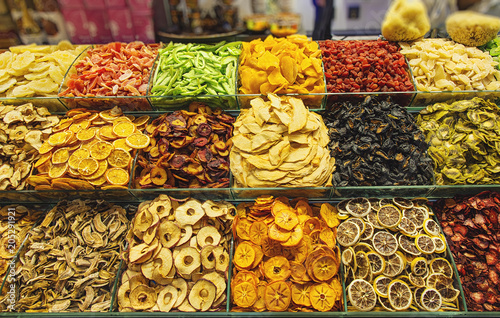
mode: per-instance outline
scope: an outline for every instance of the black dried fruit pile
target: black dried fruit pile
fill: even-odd
[[[363,102],[355,104],[348,102],[334,104],[332,108],[322,113],[325,123],[329,129],[330,140],[329,147],[331,154],[336,160],[336,169],[333,175],[333,186],[340,186],[427,185],[432,184],[433,174],[432,161],[427,153],[428,146],[423,133],[418,129],[413,116],[409,114],[405,108],[386,99],[371,97],[367,97]]]

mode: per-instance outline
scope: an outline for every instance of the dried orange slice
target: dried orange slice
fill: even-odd
[[[105,175],[108,182],[113,185],[122,185],[120,186],[126,185],[129,181],[129,173],[125,170],[121,168],[112,168],[108,170],[107,170]]]
[[[126,138],[126,142],[128,146],[134,149],[142,149],[146,148],[149,145],[150,141],[150,137],[141,133],[134,133]]]
[[[89,183],[94,186],[101,186],[107,182],[106,178],[103,174],[102,176],[95,179],[88,180]]]
[[[114,123],[113,128],[113,133],[117,136],[123,138],[125,138],[131,135],[135,132],[136,128],[134,124],[129,121],[120,121],[122,122]]]
[[[308,307],[311,306],[310,295],[311,284],[296,284],[296,283],[291,286],[292,300],[295,304]]]
[[[325,283],[320,283],[322,284],[317,284],[313,285],[310,289],[310,300],[313,308],[319,311],[323,312],[331,310],[335,304],[337,297],[337,292],[329,285]]]
[[[92,174],[87,176],[82,176],[87,180],[99,178],[99,177],[104,176],[108,168],[108,162],[105,160],[102,160],[98,161],[99,166],[97,170]]]
[[[276,256],[271,258],[264,263],[264,274],[269,280],[273,281],[282,280],[286,280],[291,275],[290,264],[287,258],[280,256]]]
[[[47,142],[49,141],[45,141],[41,146],[38,152],[42,155],[45,154],[49,153],[54,147]]]
[[[239,306],[245,308],[251,307],[256,301],[258,297],[257,290],[256,286],[248,282],[243,282],[233,287],[233,294],[234,302]]]
[[[99,141],[90,147],[90,153],[91,157],[97,160],[102,160],[106,159],[110,155],[113,150],[114,149],[112,144],[108,142],[104,141]]]
[[[246,242],[241,242],[237,247],[235,251],[234,260],[235,265],[239,267],[247,269],[251,267],[254,262],[256,254],[255,250],[250,243]]]
[[[35,168],[37,168],[41,165],[50,160],[52,156],[52,153],[49,152],[42,155],[41,156],[34,165]]]
[[[124,138],[120,138],[122,139],[117,139],[113,141],[113,145],[115,149],[119,148],[128,151],[132,150],[133,149],[126,144],[126,139]]]
[[[289,247],[297,246],[301,241],[303,237],[303,231],[301,226],[298,225],[291,231],[289,239],[281,244],[282,246]]]
[[[275,217],[275,224],[281,228],[289,231],[291,230],[299,223],[298,220],[297,214],[290,209],[283,209],[276,212]]]
[[[284,230],[277,226],[276,223],[273,223],[269,229],[268,234],[271,239],[281,242],[286,242],[290,237],[292,232]]]
[[[113,140],[119,137],[115,135],[113,131],[113,126],[111,125],[107,125],[102,127],[99,129],[99,137],[100,137],[105,140]]]
[[[281,254],[282,252],[282,248],[280,243],[268,237],[267,237],[262,240],[262,250],[265,256],[269,257],[273,257]]]
[[[264,238],[268,237],[268,228],[267,226],[264,222],[260,221],[256,221],[258,222],[253,222],[249,230],[249,235],[251,242],[257,245],[261,245]]]
[[[50,136],[47,141],[50,146],[55,147],[60,146],[65,144],[67,140],[69,134],[65,131],[63,132],[58,132]]]
[[[276,281],[271,283],[266,286],[265,294],[265,298],[266,308],[270,311],[279,311],[277,312],[285,311],[289,307],[291,300],[291,290],[289,286],[286,282],[282,281]]]
[[[100,111],[99,116],[100,118],[106,121],[113,121],[117,119],[119,117],[117,116],[113,116],[113,114],[111,114],[111,110]]]
[[[78,166],[78,172],[83,176],[88,176],[94,173],[98,170],[99,166],[99,164],[97,160],[92,158],[86,158],[81,160]]]
[[[90,125],[90,121],[86,119],[81,119],[83,120],[74,121],[72,125],[69,128],[69,130],[75,133],[75,134],[82,130],[83,130],[87,129]]]
[[[131,160],[131,157],[128,151],[119,148],[117,149],[112,150],[108,158],[107,159],[109,164],[114,167],[120,168],[124,168],[128,166]]]
[[[313,261],[311,265],[312,267],[312,271],[313,277],[320,281],[326,281],[332,278],[338,273],[339,265],[337,261],[333,257],[329,255],[325,255],[320,257]]]
[[[64,164],[51,165],[50,169],[48,172],[49,177],[54,178],[59,178],[63,176],[67,171],[68,169],[68,164],[66,163],[62,163]]]
[[[72,122],[73,124],[73,119],[71,118],[66,118],[68,119],[63,119],[59,122],[60,123],[53,128],[53,132],[59,132],[66,129],[71,126]]]
[[[51,160],[52,164],[60,164],[64,163],[68,161],[70,155],[69,154],[68,148],[58,148],[52,155],[52,156]]]
[[[85,141],[90,140],[95,137],[97,129],[95,128],[91,128],[87,129],[83,129],[77,132],[76,138],[81,141]]]
[[[88,150],[86,149],[81,148],[76,150],[71,154],[71,155],[68,160],[68,165],[69,163],[70,168],[75,169],[75,170],[78,169],[78,166],[81,160],[89,157],[90,154]]]

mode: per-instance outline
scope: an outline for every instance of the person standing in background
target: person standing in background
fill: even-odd
[[[334,0],[312,0],[315,7],[315,20],[313,32],[312,37],[313,40],[324,40],[332,38],[331,29],[331,24],[334,17]]]

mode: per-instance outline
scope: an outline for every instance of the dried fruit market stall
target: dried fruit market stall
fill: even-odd
[[[500,95],[497,63],[490,52],[435,38],[404,44],[381,40],[315,42],[302,35],[283,38],[269,37],[253,41],[210,44],[167,44],[119,43],[82,47],[62,43],[58,46],[20,46],[0,55],[0,117],[0,272],[2,276],[0,307],[7,315],[33,316],[44,312],[81,315],[139,316],[143,314],[240,316],[252,312],[273,316],[301,314],[342,316],[415,314],[461,316],[500,311],[498,230],[500,203],[500,147],[497,99]]]

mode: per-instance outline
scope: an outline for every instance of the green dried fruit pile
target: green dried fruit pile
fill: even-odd
[[[438,103],[427,107],[421,111],[416,122],[426,135],[426,140],[430,146],[428,151],[434,162],[434,167],[436,183],[441,185],[448,184],[495,184],[500,183],[500,124],[500,110],[494,103],[478,98],[470,100],[457,101],[451,104],[443,103]]]

